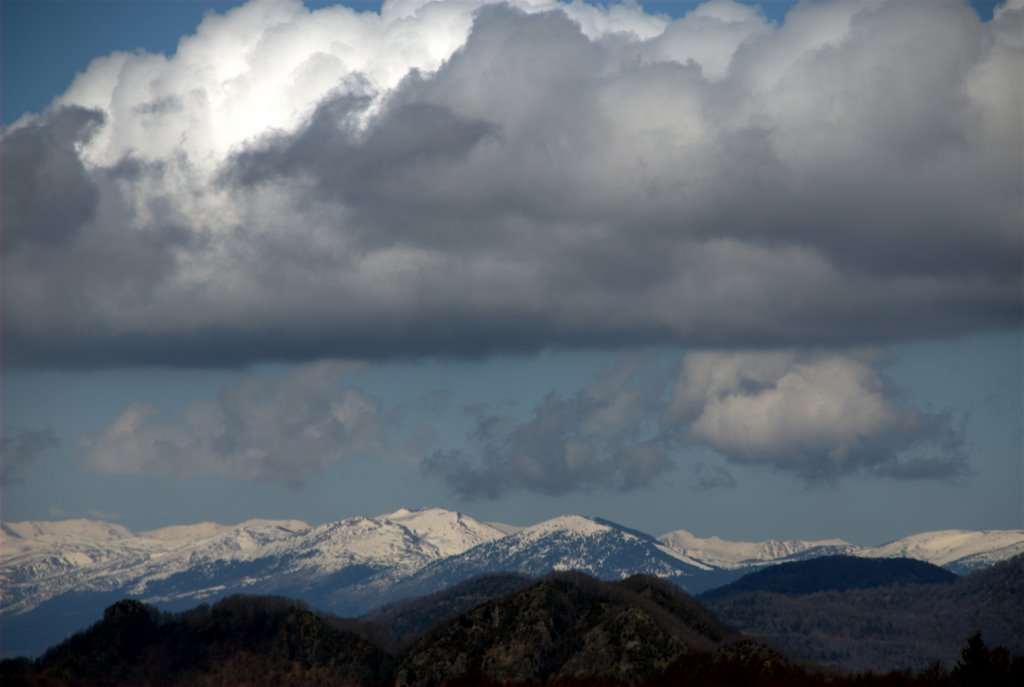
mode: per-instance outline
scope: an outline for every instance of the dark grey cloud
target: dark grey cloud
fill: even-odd
[[[403,18],[325,27],[337,18],[258,3],[242,8],[194,38],[170,61],[127,55],[96,62],[60,103],[110,103],[101,115],[57,107],[38,121],[3,134],[4,160],[15,160],[29,190],[5,187],[4,346],[8,364],[74,366],[129,364],[212,365],[335,357],[473,356],[547,348],[670,344],[709,348],[836,347],[953,335],[1021,325],[1024,287],[1021,48],[1018,37],[1024,9],[1005,6],[986,24],[961,2],[842,2],[800,4],[779,28],[734,2],[715,3],[671,24],[629,8],[615,14],[581,6],[531,14],[505,6],[425,4]],[[231,73],[193,67],[199,53]]]
[[[234,180],[248,186],[270,184],[299,175],[311,180],[322,199],[357,209],[366,208],[387,218],[393,205],[405,206],[407,211],[438,210],[422,206],[437,203],[434,195],[417,187],[423,175],[431,175],[447,165],[457,165],[464,161],[469,152],[484,139],[498,134],[496,126],[486,121],[461,119],[443,104],[391,102],[364,130],[358,122],[372,102],[371,97],[344,94],[320,104],[305,127],[296,136],[280,135],[236,156],[226,175],[228,181]],[[412,219],[406,214],[400,218],[406,221]],[[371,234],[364,241],[375,241]],[[416,234],[414,226],[408,233]]]
[[[708,465],[702,462],[698,462],[694,467],[693,472],[693,488],[698,490],[721,489],[723,488],[728,489],[735,487],[737,483],[736,479],[726,468],[716,465]]]
[[[58,438],[51,428],[46,428],[39,430],[32,430],[8,427],[4,427],[0,435],[0,485],[5,487],[17,484],[23,483],[22,472],[31,464],[37,460],[47,451],[57,447],[60,443]]]
[[[592,489],[629,490],[648,487],[660,476],[672,467],[667,448],[659,438],[652,420],[657,414],[660,386],[638,358],[627,362],[586,388],[568,396],[549,394],[534,408],[529,419],[520,420],[489,407],[472,407],[473,425],[467,449],[437,451],[423,461],[422,468],[428,474],[442,477],[458,495],[470,498],[495,498],[509,491],[522,490],[553,494]]]
[[[86,141],[105,120],[102,112],[76,107],[66,107],[41,120],[9,133],[3,138],[2,155],[3,246],[5,254],[15,252],[25,242],[57,244],[69,241],[93,216],[99,201],[99,190],[76,152],[76,145]]]

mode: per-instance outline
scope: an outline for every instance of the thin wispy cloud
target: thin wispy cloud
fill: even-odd
[[[24,483],[24,471],[46,454],[60,445],[60,440],[52,428],[33,429],[5,426],[0,431],[0,486],[7,487]]]
[[[216,398],[194,400],[187,405],[178,417],[168,417],[155,405],[139,401],[126,407],[99,435],[83,437],[80,442],[86,465],[95,470],[114,473],[167,475],[177,477],[211,476],[231,479],[273,482],[298,488],[338,463],[363,458],[388,461],[409,460],[397,437],[389,436],[387,421],[377,400],[345,383],[358,366],[348,363],[327,361],[298,366],[277,381],[268,384],[251,375],[223,387]]]
[[[422,464],[425,473],[443,478],[458,495],[470,498],[495,498],[507,492],[521,490],[552,494],[594,489],[626,491],[652,486],[658,478],[673,467],[669,448],[658,435],[656,423],[662,386],[648,362],[639,357],[628,359],[584,388],[569,395],[549,394],[534,407],[529,417],[521,421],[492,407],[471,407],[472,425],[468,448],[439,450],[428,457]]]

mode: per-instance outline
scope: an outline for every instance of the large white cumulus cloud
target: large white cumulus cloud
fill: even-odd
[[[18,123],[2,136],[4,189],[4,346],[11,363],[65,365],[132,363],[208,364],[330,356],[465,355],[544,346],[671,342],[705,346],[838,345],[944,335],[1019,324],[1021,307],[1022,99],[1020,75],[1024,10],[1015,2],[984,23],[959,0],[847,0],[796,5],[781,26],[767,22],[756,9],[726,0],[712,0],[675,22],[628,5],[600,8],[580,3],[389,2],[378,15],[335,6],[311,11],[296,2],[256,2],[207,19],[172,55],[117,54],[95,60],[45,114]]]
[[[964,471],[966,462],[962,433],[949,413],[930,413],[902,404],[869,359],[845,354],[801,354],[791,351],[769,352],[698,352],[685,355],[675,395],[664,413],[666,426],[677,428],[684,437],[707,444],[735,463],[763,465],[798,475],[808,480],[830,480],[859,470],[899,478],[928,478],[956,476]]]

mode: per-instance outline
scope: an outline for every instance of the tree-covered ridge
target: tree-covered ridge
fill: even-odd
[[[831,590],[802,595],[760,591],[739,591],[716,598],[703,598],[704,603],[726,622],[741,631],[771,642],[795,656],[852,670],[886,670],[908,666],[920,670],[936,659],[950,665],[956,661],[965,638],[980,629],[991,643],[1008,647],[1015,655],[1024,653],[1024,554],[960,578],[951,584],[906,584],[863,589]]]
[[[135,600],[123,600],[107,608],[101,621],[46,652],[37,662],[4,661],[4,684],[125,686],[220,685],[385,685],[392,671],[392,658],[381,646],[383,636],[376,627],[314,612],[303,603],[279,597],[235,597],[180,613],[165,613]]]
[[[699,597],[706,600],[720,598],[736,593],[759,591],[796,595],[802,595],[831,590],[839,591],[890,586],[894,584],[948,584],[958,580],[957,575],[938,566],[922,561],[905,558],[866,558],[844,555],[836,555],[775,565],[750,573],[731,583],[704,593]]]

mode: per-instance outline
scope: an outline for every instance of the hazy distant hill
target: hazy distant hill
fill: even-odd
[[[948,584],[911,584],[796,595],[776,592],[740,590],[704,601],[710,609],[736,629],[771,642],[796,656],[848,668],[884,670],[904,667],[923,668],[936,659],[950,666],[958,659],[964,638],[980,629],[989,643],[1007,646],[1015,654],[1024,653],[1024,554],[982,570],[977,571]]]
[[[701,599],[709,600],[743,592],[763,591],[783,594],[800,595],[832,590],[839,591],[877,587],[886,587],[896,584],[949,584],[958,579],[957,575],[937,566],[921,561],[903,558],[881,559],[870,559],[851,556],[828,556],[809,560],[780,564],[761,569],[746,575],[734,582],[700,594]]]

